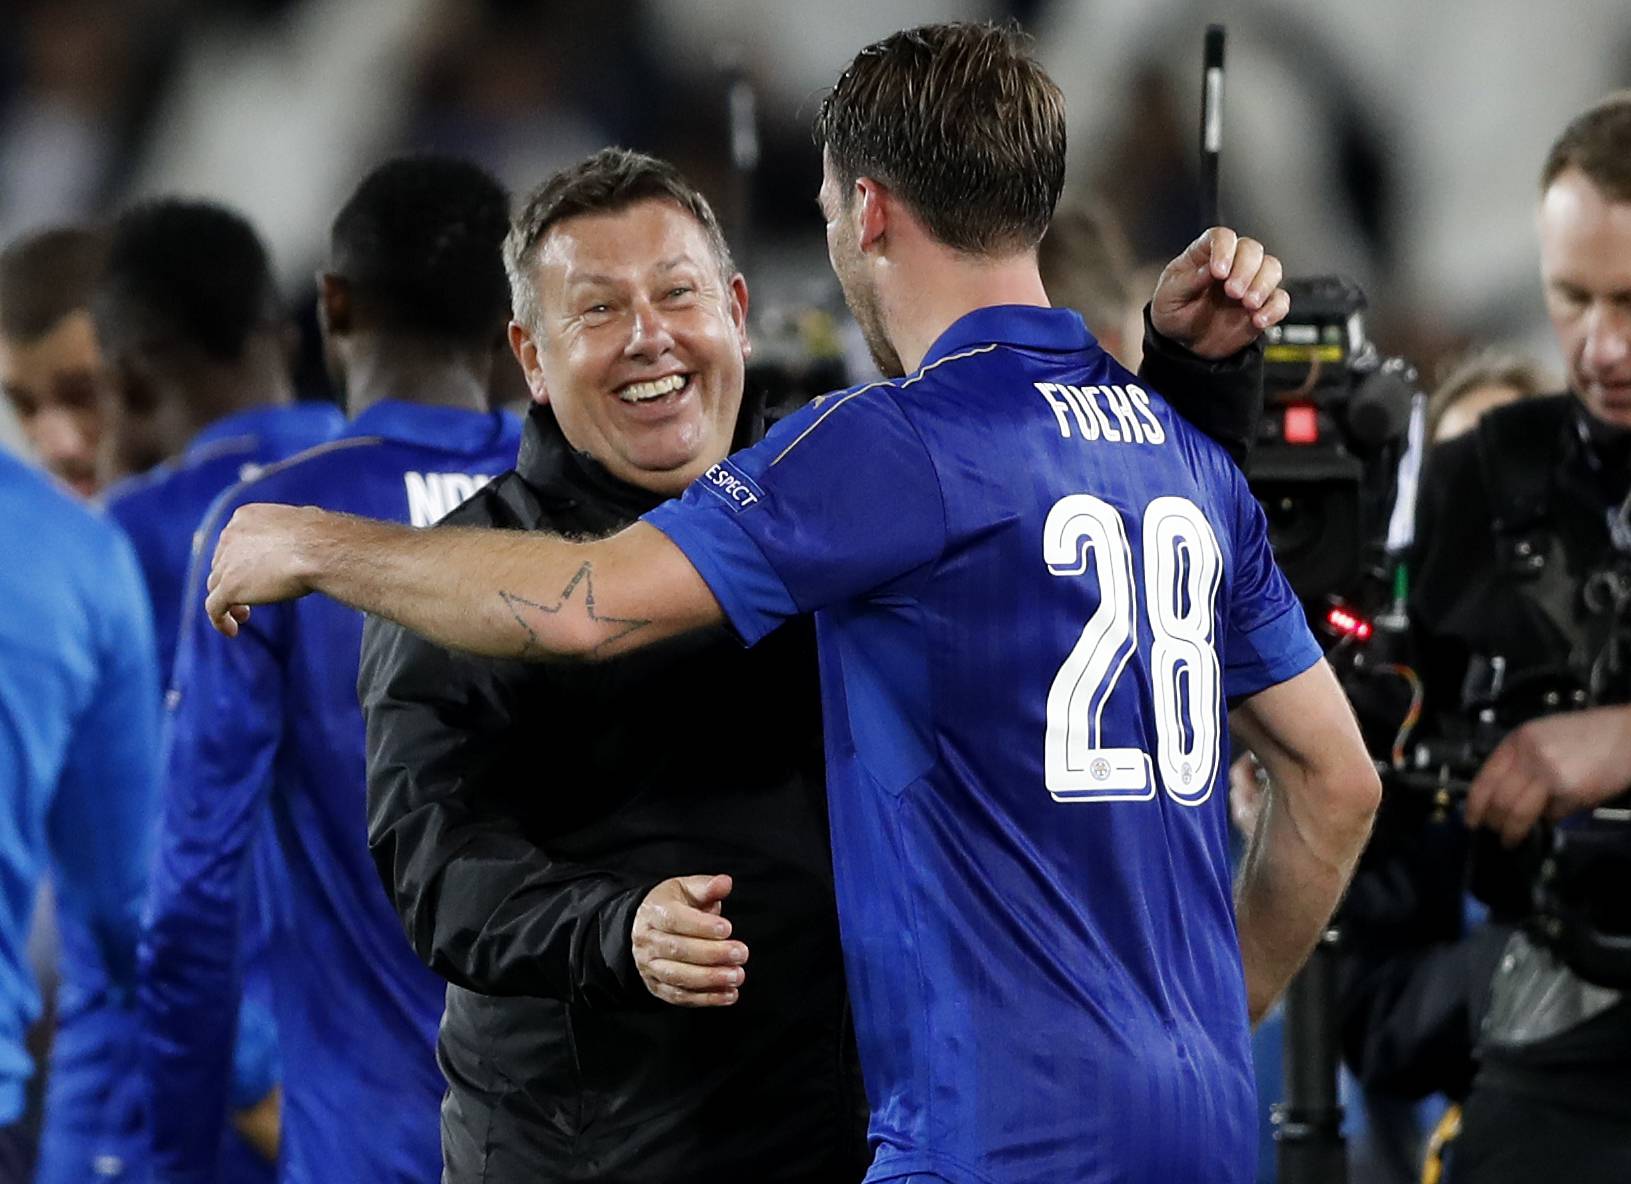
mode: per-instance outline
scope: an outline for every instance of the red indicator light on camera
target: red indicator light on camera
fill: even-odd
[[[1316,444],[1319,439],[1319,429],[1316,406],[1310,404],[1295,404],[1285,408],[1282,429],[1282,438],[1287,444],[1306,445]]]
[[[1339,607],[1333,607],[1327,613],[1326,622],[1336,633],[1360,640],[1367,640],[1372,635],[1372,625],[1367,620]]]

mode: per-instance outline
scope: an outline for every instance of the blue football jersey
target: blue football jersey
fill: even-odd
[[[262,821],[270,819],[284,890],[273,904],[268,955],[284,1078],[281,1179],[292,1184],[343,1179],[401,1184],[437,1179],[440,1169],[438,1108],[445,1088],[434,1055],[445,984],[421,964],[408,943],[367,851],[364,725],[356,693],[363,615],[323,596],[257,609],[236,640],[216,635],[200,608],[183,615],[172,691],[162,820],[142,956],[141,1004],[148,1027],[143,1058],[155,1099],[154,1157],[165,1179],[211,1179],[210,1131],[218,1121],[238,994],[239,913],[249,843]],[[234,509],[255,502],[307,504],[378,519],[427,524],[515,462],[521,425],[510,415],[388,401],[367,408],[336,440],[271,467],[221,497],[201,533],[188,586],[188,605],[202,605],[208,560]]]
[[[124,1084],[134,1075],[134,981],[139,902],[151,853],[147,834],[158,796],[159,699],[150,614],[133,551],[120,531],[32,467],[0,449],[0,699],[0,1128],[23,1118],[26,1082],[35,1068],[24,1038],[40,1010],[40,992],[26,948],[41,878],[52,876],[61,941],[58,1034],[50,1054],[49,1085],[65,1078],[77,1087],[55,1095],[46,1117],[46,1139],[93,1141],[122,1168],[121,1152],[140,1149],[141,1098]]]
[[[647,516],[691,558],[741,637],[751,644],[791,614],[814,612],[818,628],[840,922],[872,1117],[873,1181],[923,1172],[950,1181],[1242,1184],[1255,1178],[1255,1114],[1246,1006],[1227,855],[1227,703],[1297,675],[1321,657],[1295,597],[1272,561],[1262,514],[1231,461],[1102,351],[1072,312],[1006,306],[975,311],[946,330],[914,375],[829,396],[785,421],[761,444],[714,467],[684,495]]]

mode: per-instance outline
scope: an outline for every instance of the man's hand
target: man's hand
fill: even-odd
[[[1602,803],[1631,788],[1631,707],[1617,706],[1554,715],[1532,720],[1509,733],[1479,771],[1468,792],[1464,816],[1469,826],[1486,826],[1498,832],[1505,847],[1516,847],[1542,816],[1555,820]]]
[[[292,599],[310,592],[309,572],[303,547],[305,534],[322,512],[313,508],[271,504],[255,504],[238,508],[223,531],[216,548],[207,584],[206,613],[216,629],[231,638],[249,615],[249,606]]]
[[[1268,793],[1267,775],[1250,751],[1243,753],[1231,763],[1229,774],[1229,807],[1231,820],[1240,835],[1248,841],[1255,835]]]
[[[1221,360],[1247,347],[1265,330],[1283,320],[1290,308],[1289,295],[1279,286],[1282,275],[1281,262],[1253,238],[1240,238],[1228,228],[1212,227],[1195,240],[1185,252],[1170,262],[1160,275],[1150,308],[1151,323],[1161,335],[1205,359]]]
[[[652,994],[665,1002],[686,1007],[717,1007],[734,1003],[746,974],[741,965],[749,958],[745,943],[730,940],[731,924],[721,916],[721,905],[733,886],[729,875],[700,875],[668,879],[651,890],[637,910],[632,927],[633,955],[641,977]]]

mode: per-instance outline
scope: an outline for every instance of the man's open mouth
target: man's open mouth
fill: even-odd
[[[674,374],[659,379],[630,383],[618,389],[617,396],[621,401],[631,404],[649,404],[665,398],[677,398],[688,386],[691,380],[691,374]]]

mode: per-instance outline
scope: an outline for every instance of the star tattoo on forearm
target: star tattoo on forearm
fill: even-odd
[[[531,619],[540,614],[556,616],[565,609],[580,605],[588,620],[604,626],[611,632],[597,642],[592,653],[598,654],[613,643],[649,625],[649,620],[599,615],[595,603],[592,562],[584,562],[563,589],[553,605],[546,605],[508,591],[500,590],[498,595],[526,636],[517,656],[525,658],[553,652],[543,642]]]

